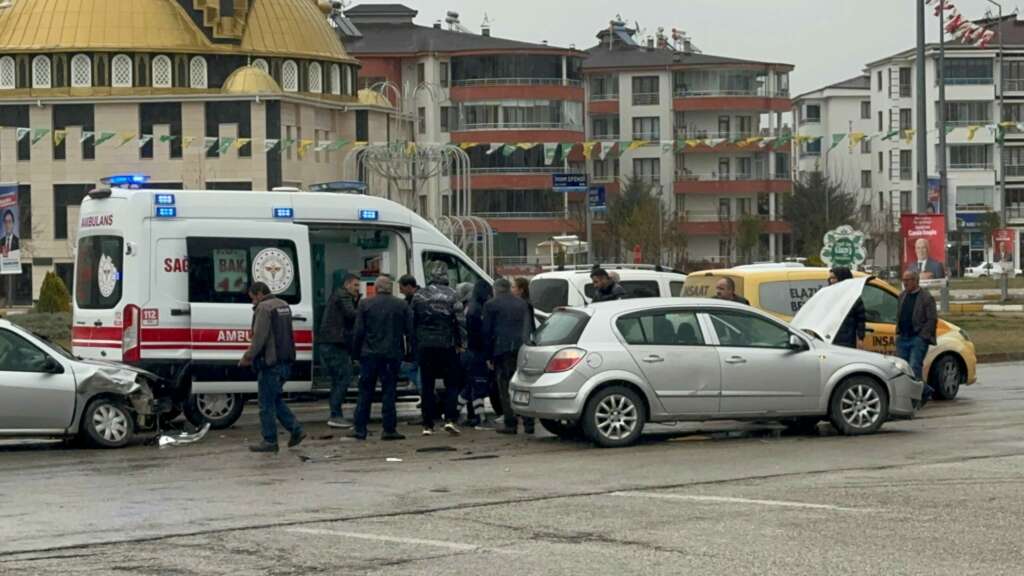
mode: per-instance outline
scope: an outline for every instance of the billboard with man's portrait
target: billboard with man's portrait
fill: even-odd
[[[912,271],[918,273],[922,285],[930,285],[942,284],[946,281],[947,275],[945,262],[946,234],[945,217],[941,214],[903,214],[901,218],[901,237],[903,242],[902,265],[903,272]]]
[[[21,243],[19,225],[20,219],[18,201],[18,186],[14,184],[0,184],[0,274],[12,275],[21,273]]]
[[[1016,231],[1013,229],[998,229],[993,232],[993,261],[994,265],[1003,271],[1012,274],[1014,270],[1014,247],[1016,243]]]

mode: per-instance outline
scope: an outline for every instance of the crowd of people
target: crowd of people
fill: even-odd
[[[520,348],[530,340],[537,326],[527,278],[498,279],[492,285],[485,280],[451,287],[446,265],[438,262],[428,273],[429,281],[422,288],[411,274],[397,280],[400,297],[394,296],[395,279],[384,274],[374,280],[374,297],[363,298],[359,291],[360,279],[348,274],[328,299],[317,333],[319,363],[331,381],[328,427],[350,430],[350,437],[366,441],[374,392],[380,382],[382,410],[382,442],[405,439],[397,429],[397,385],[401,376],[415,383],[420,396],[421,431],[424,436],[433,435],[438,424],[450,435],[460,435],[460,425],[510,434],[534,433],[534,420],[517,416],[512,407],[509,384],[514,374]],[[257,370],[262,441],[250,448],[257,452],[277,452],[277,422],[290,433],[288,447],[298,446],[307,435],[283,400],[283,388],[296,358],[290,308],[259,281],[248,291],[254,306],[251,346],[239,363]],[[935,302],[927,290],[920,289],[918,272],[908,269],[903,276],[904,292],[900,295],[896,354],[908,362],[919,380],[928,346],[935,344],[937,317]],[[866,336],[866,322],[864,304],[859,298],[837,332],[835,345],[857,348]],[[596,267],[591,272],[595,302],[607,302],[628,297],[616,274]],[[736,290],[736,283],[727,276],[717,281],[715,298],[750,305]],[[344,416],[343,404],[359,362],[358,399],[351,419]],[[830,285],[853,279],[853,273],[847,268],[833,268],[828,281]],[[501,422],[492,424],[485,415],[485,398]],[[933,391],[926,383],[922,403],[929,400]],[[437,380],[444,381],[444,394],[437,394]]]

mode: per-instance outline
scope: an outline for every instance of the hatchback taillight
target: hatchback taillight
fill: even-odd
[[[569,371],[576,367],[586,355],[586,351],[578,348],[566,348],[556,353],[549,361],[545,370],[546,373],[557,373]]]
[[[134,305],[128,305],[124,307],[123,316],[122,347],[122,361],[127,362],[132,362],[139,361],[141,357],[140,336],[140,328],[141,320],[139,307]]]

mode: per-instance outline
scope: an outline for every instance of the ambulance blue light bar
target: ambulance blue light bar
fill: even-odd
[[[161,206],[171,206],[175,205],[175,194],[155,194],[155,204]]]
[[[172,206],[157,206],[155,210],[155,216],[158,218],[176,218],[176,207]]]
[[[150,179],[149,175],[139,174],[121,174],[113,175],[100,180],[108,186],[126,188],[138,188],[147,183]]]
[[[363,209],[359,211],[359,220],[364,221],[375,221],[379,220],[380,215],[378,210],[367,209]]]
[[[287,207],[281,208],[273,208],[273,217],[277,219],[292,219],[294,216],[294,212],[293,208]]]

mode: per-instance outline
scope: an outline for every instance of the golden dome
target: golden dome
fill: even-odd
[[[392,104],[388,98],[376,90],[368,89],[360,89],[358,92],[358,100],[361,105],[366,105],[386,107],[391,108]]]
[[[250,0],[249,13],[241,46],[243,51],[274,56],[298,56],[355,63],[357,61],[348,55],[340,39],[328,22],[316,0]]]
[[[223,88],[224,93],[241,94],[260,94],[279,93],[283,91],[278,84],[269,74],[258,68],[251,66],[244,66],[234,71],[225,81]]]
[[[213,52],[213,45],[191,21],[174,0],[11,0],[12,6],[0,10],[0,52],[31,52],[89,50],[149,51],[153,50]]]
[[[76,51],[181,52],[205,54],[238,54],[317,59],[354,63],[322,11],[323,3],[319,0],[236,0],[234,16],[219,16],[219,0],[191,0],[197,8],[193,16],[175,0],[10,0],[11,6],[0,10],[0,52],[69,52]],[[192,20],[194,16],[204,21],[201,25]]]

